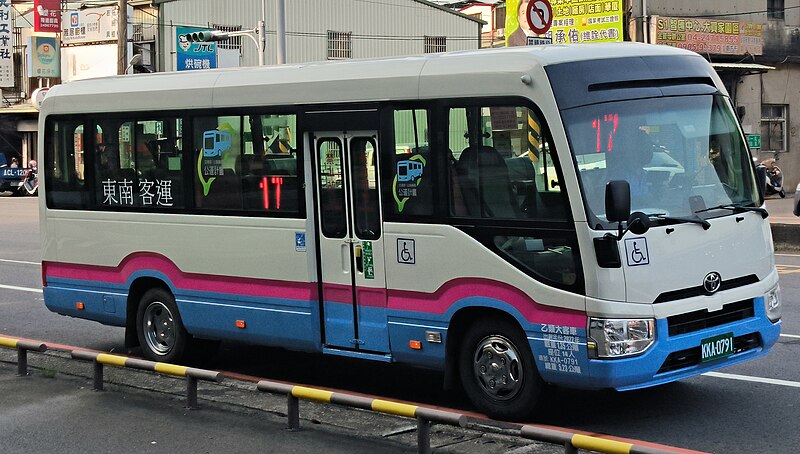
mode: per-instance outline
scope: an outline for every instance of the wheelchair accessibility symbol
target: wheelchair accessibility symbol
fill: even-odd
[[[413,239],[409,239],[397,238],[397,259],[398,263],[411,264],[415,264],[415,242]]]
[[[631,238],[625,239],[625,247],[628,266],[634,266],[649,265],[649,256],[647,246],[646,238],[642,237],[635,238]]]

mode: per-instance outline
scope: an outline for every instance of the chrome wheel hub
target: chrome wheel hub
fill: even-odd
[[[175,347],[175,321],[168,307],[161,302],[156,301],[149,304],[144,312],[143,323],[144,336],[148,347],[155,353],[159,355],[166,355]]]
[[[523,373],[519,354],[512,342],[503,336],[493,335],[485,338],[478,343],[473,360],[473,372],[481,389],[491,398],[497,400],[510,400],[518,394],[522,387]]]

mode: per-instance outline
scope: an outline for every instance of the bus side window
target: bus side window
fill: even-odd
[[[296,114],[264,114],[244,117],[243,146],[239,167],[240,171],[244,209],[248,211],[276,213],[300,213],[304,193],[302,183],[302,166],[298,161],[299,152],[295,138],[296,130]]]
[[[49,208],[87,208],[89,203],[84,183],[84,160],[85,128],[83,122],[66,120],[49,120],[47,126],[45,160],[49,165],[42,165],[47,183],[46,200]]]

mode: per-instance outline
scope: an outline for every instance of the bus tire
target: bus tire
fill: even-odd
[[[145,357],[154,361],[165,362],[176,362],[182,358],[189,342],[189,336],[184,327],[175,300],[171,293],[163,289],[155,288],[145,292],[140,301],[137,311],[137,334]]]
[[[513,323],[503,319],[493,318],[483,321],[478,321],[470,326],[463,339],[459,356],[459,369],[462,385],[468,397],[475,407],[492,418],[506,420],[520,420],[528,416],[533,412],[541,394],[544,384],[535,367],[530,347],[521,329]]]

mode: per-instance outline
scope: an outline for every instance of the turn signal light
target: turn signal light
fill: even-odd
[[[415,340],[410,340],[409,343],[409,347],[412,349],[417,350],[421,350],[422,348],[422,346],[421,341]]]
[[[236,320],[235,324],[237,328],[243,329],[246,328],[246,324],[245,320]]]
[[[85,308],[85,306],[83,302],[76,302],[75,305],[76,309],[79,310],[84,310]]]

